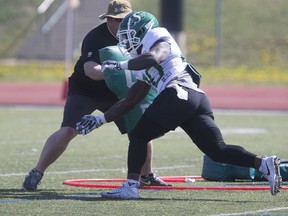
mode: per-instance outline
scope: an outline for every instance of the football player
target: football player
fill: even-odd
[[[106,19],[106,21],[92,29],[84,38],[81,49],[81,55],[75,65],[74,70],[69,79],[69,84],[68,95],[64,110],[63,120],[60,128],[52,134],[47,139],[43,148],[39,159],[35,167],[27,175],[22,185],[23,189],[30,191],[36,191],[46,169],[59,158],[68,146],[71,140],[75,138],[78,133],[76,129],[76,123],[82,119],[83,115],[91,113],[96,110],[103,112],[107,111],[110,107],[118,101],[117,97],[106,85],[103,74],[101,70],[101,64],[99,54],[99,50],[108,46],[117,45],[118,41],[116,35],[118,29],[121,21],[124,17],[132,11],[131,4],[128,0],[113,0],[109,3],[107,12],[99,17],[101,20]],[[143,176],[145,173],[145,177],[143,183],[147,182],[153,185],[165,185],[165,183],[154,174],[152,172],[151,161],[152,145],[149,140],[147,162],[143,168]],[[122,134],[127,132],[124,124],[122,120],[114,121]]]
[[[124,61],[113,61],[108,60],[102,64],[102,69],[107,68],[117,70],[124,69],[135,70],[137,75],[137,81],[130,89],[126,98],[120,101],[109,110],[102,115],[96,116],[91,115],[83,119],[77,125],[77,129],[80,134],[85,134],[107,122],[117,119],[131,109],[145,97],[151,86],[158,90],[158,95],[153,102],[144,113],[134,129],[130,132],[130,140],[128,158],[128,172],[127,179],[123,186],[109,192],[102,192],[102,197],[122,199],[133,199],[140,198],[138,188],[141,168],[145,161],[147,150],[147,142],[180,126],[201,151],[215,161],[225,163],[246,167],[252,167],[260,170],[269,182],[272,195],[276,195],[279,191],[281,187],[281,177],[279,168],[280,160],[277,156],[263,157],[248,151],[241,146],[226,144],[218,127],[215,122],[208,97],[201,89],[197,87],[196,81],[189,71],[188,64],[183,57],[179,47],[169,32],[164,27],[159,27],[157,19],[150,13],[143,11],[132,12],[125,17],[121,23],[118,32],[119,46],[123,53],[128,53],[134,58]]]

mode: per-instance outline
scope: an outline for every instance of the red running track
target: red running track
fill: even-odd
[[[226,109],[250,109],[273,110],[284,110],[288,111],[288,87],[244,87],[206,86],[202,88],[207,94],[210,99],[213,108]],[[0,82],[0,105],[42,105],[63,106],[65,102],[65,98],[63,95],[65,91],[65,85],[62,83],[30,83]]]

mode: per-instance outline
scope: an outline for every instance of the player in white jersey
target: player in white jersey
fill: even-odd
[[[279,168],[280,160],[277,156],[263,157],[250,152],[246,150],[241,146],[226,144],[223,139],[222,135],[214,120],[213,114],[209,100],[204,92],[197,87],[198,81],[195,77],[192,69],[182,56],[180,49],[170,34],[167,30],[158,26],[158,20],[151,14],[143,11],[130,13],[126,16],[121,23],[118,33],[119,41],[118,45],[124,53],[127,52],[132,55],[132,59],[120,62],[109,60],[102,63],[102,69],[108,68],[117,70],[124,69],[135,70],[138,78],[137,82],[131,87],[126,98],[118,102],[108,111],[102,115],[96,116],[90,115],[83,117],[82,121],[77,123],[77,129],[79,133],[84,135],[107,122],[111,122],[129,111],[145,97],[151,87],[155,87],[159,94],[144,113],[134,129],[130,132],[130,140],[128,156],[128,171],[127,180],[122,186],[110,192],[103,192],[101,195],[108,198],[127,199],[140,198],[138,188],[141,168],[145,161],[147,150],[147,142],[156,138],[180,126],[202,152],[215,161],[225,163],[246,167],[252,167],[261,171],[269,182],[272,195],[276,195],[279,191],[281,186],[281,177]]]

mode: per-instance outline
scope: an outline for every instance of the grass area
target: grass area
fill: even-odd
[[[37,161],[46,138],[59,127],[62,116],[62,108],[52,107],[19,107],[0,107],[0,113],[2,137],[0,143],[0,209],[1,215],[76,215],[149,215],[153,216],[164,215],[241,215],[287,215],[287,191],[283,191],[278,195],[274,197],[267,191],[155,191],[140,190],[142,199],[135,201],[104,200],[98,194],[105,189],[80,188],[67,186],[62,184],[66,179],[87,178],[126,178],[127,137],[119,133],[113,124],[107,124],[87,136],[76,137],[59,160],[49,167],[43,179],[38,192],[32,193],[21,191],[20,187],[27,172],[34,166]],[[222,130],[227,143],[239,144],[248,149],[258,153],[268,155],[275,154],[283,159],[287,159],[288,149],[284,147],[288,138],[287,113],[273,112],[215,112],[216,121]],[[201,175],[203,154],[191,142],[185,134],[178,130],[175,132],[171,132],[154,141],[154,156],[153,166],[156,173],[161,176],[194,175]],[[265,133],[255,133],[243,134],[231,133],[231,130],[239,128],[264,129]],[[225,185],[227,182],[217,182],[197,181],[191,185],[206,186]]]
[[[11,62],[6,62],[0,63],[1,70],[0,73],[0,80],[3,81],[28,82],[54,82],[63,81],[65,74],[65,62],[51,62],[39,61],[25,62],[13,61]]]

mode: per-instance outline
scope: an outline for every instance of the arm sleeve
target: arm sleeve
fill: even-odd
[[[95,40],[95,36],[94,36],[92,31],[88,33],[84,39],[82,45],[81,54],[83,58],[83,61],[84,63],[88,61],[93,61],[99,64],[100,64],[99,49],[101,49],[101,46],[97,40]]]

